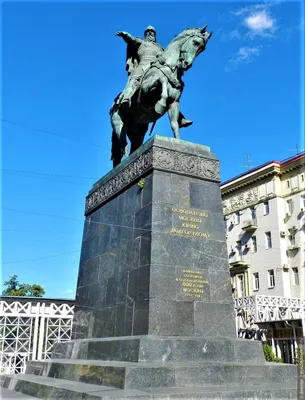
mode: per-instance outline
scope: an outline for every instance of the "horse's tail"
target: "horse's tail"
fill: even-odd
[[[113,162],[113,167],[114,167],[120,163],[122,158],[122,152],[119,140],[113,129],[112,131],[112,135],[111,142],[112,140],[111,153],[111,159]]]

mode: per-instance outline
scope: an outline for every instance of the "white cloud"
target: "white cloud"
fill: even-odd
[[[249,47],[243,46],[245,47],[240,47],[235,56],[229,60],[229,64],[226,68],[227,73],[228,72],[232,70],[236,70],[238,68],[239,64],[252,62],[254,58],[258,56],[262,47],[263,46]]]
[[[257,36],[255,35],[264,36],[270,36],[276,29],[276,23],[275,19],[270,16],[265,9],[261,11],[255,12],[245,17],[243,21],[243,25],[250,30],[249,31],[250,36]]]
[[[275,17],[271,13],[271,7],[275,6],[279,2],[264,2],[264,3],[247,6],[236,10],[231,12],[231,15],[239,20],[237,27],[232,31],[226,34],[226,39],[242,39],[253,38],[258,36],[263,37],[272,37],[277,28],[277,23]],[[238,32],[238,35],[235,33]]]

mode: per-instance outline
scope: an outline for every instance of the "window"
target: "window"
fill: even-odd
[[[294,268],[292,268],[293,276],[293,285],[299,285],[299,277],[298,268],[296,267]]]
[[[275,281],[274,270],[272,269],[273,270],[268,270],[268,286],[269,288],[273,288],[275,285]]]
[[[259,273],[257,272],[255,273],[253,273],[253,289],[254,291],[258,291],[259,289]]]
[[[251,250],[253,253],[257,252],[257,241],[256,236],[252,236],[251,241]]]
[[[226,231],[227,229],[227,220],[225,216],[224,217],[224,225]]]
[[[251,213],[251,218],[254,219],[256,218],[256,211],[255,207],[251,207],[250,209]]]
[[[272,244],[271,233],[270,231],[265,233],[266,245],[266,249],[268,249],[272,248]]]
[[[302,195],[301,198],[301,208],[305,209],[305,195]]]
[[[292,215],[293,211],[293,201],[291,200],[287,200],[287,211],[289,215]]]
[[[264,215],[270,214],[269,213],[269,202],[267,201],[265,202],[264,203]]]
[[[236,223],[236,224],[240,224],[240,211],[237,211],[236,214],[236,219],[235,217]]]
[[[304,176],[303,173],[300,177],[301,182],[304,182]]]
[[[288,236],[289,242],[290,240],[290,245],[293,246],[295,245],[295,234],[291,234]]]
[[[237,275],[237,287],[236,289],[237,293],[237,297],[243,297],[245,296],[244,285],[244,276],[242,275]]]
[[[289,188],[290,188],[290,182],[288,179],[286,182],[286,187]]]

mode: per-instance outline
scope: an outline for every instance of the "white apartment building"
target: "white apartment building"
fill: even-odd
[[[231,279],[237,319],[237,332],[245,332],[250,328],[259,329],[272,346],[276,355],[283,358],[287,362],[293,362],[295,350],[305,335],[304,325],[305,291],[305,151],[282,162],[271,161],[222,183],[221,188],[227,237],[227,242]]]
[[[282,162],[274,161],[268,162],[262,165],[223,183],[221,187],[226,228],[229,260],[233,289],[237,298],[256,294],[261,295],[305,298],[305,269],[304,265],[305,223],[305,153],[301,153]]]

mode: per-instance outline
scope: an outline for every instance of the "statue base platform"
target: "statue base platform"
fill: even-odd
[[[264,360],[261,342],[237,339],[219,183],[219,163],[208,147],[159,136],[155,136],[95,184],[86,199],[86,217],[80,262],[72,340],[56,344],[50,360],[28,362],[26,375],[4,376],[4,387],[39,399],[136,399],[140,400],[251,399],[297,399],[297,366],[268,363]]]

